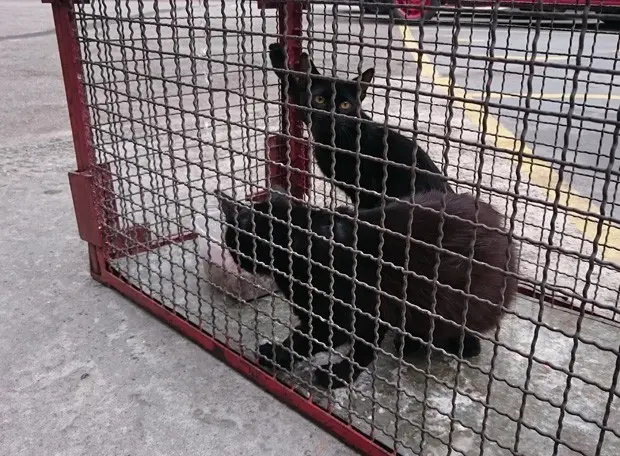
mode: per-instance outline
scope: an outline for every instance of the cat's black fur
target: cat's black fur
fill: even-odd
[[[433,285],[420,278],[409,277],[404,295],[404,275],[397,266],[432,280],[436,261],[436,251],[415,241],[438,245],[440,214],[429,209],[440,210],[443,192],[432,191],[416,195],[414,209],[405,201],[390,203],[385,208],[385,228],[402,235],[385,233],[382,251],[383,264],[378,282],[381,208],[359,210],[359,220],[370,224],[355,223],[352,218],[296,202],[283,194],[272,194],[270,202],[253,203],[253,209],[219,193],[222,212],[226,219],[225,244],[237,263],[247,271],[273,275],[280,290],[294,305],[292,309],[301,322],[282,344],[267,343],[260,346],[261,364],[273,368],[272,362],[288,369],[294,362],[325,350],[329,342],[330,329],[327,321],[333,317],[333,347],[353,342],[353,363],[346,359],[331,366],[334,388],[357,378],[361,368],[367,367],[376,356],[372,345],[381,343],[387,327],[382,323],[375,329],[376,305],[381,319],[401,328],[403,310],[407,335],[396,336],[399,348],[405,340],[404,350],[409,353],[422,345],[410,335],[428,341],[432,318],[427,312],[433,309]],[[447,193],[445,213],[462,219],[444,216],[442,248],[467,257],[460,258],[450,253],[440,253],[435,312],[453,323],[434,318],[433,345],[459,355],[461,330],[467,300],[459,292],[446,289],[445,284],[461,291],[467,287],[469,246],[474,236],[474,228],[469,221],[475,220],[474,198],[470,195]],[[509,244],[506,234],[483,227],[477,227],[473,259],[501,269],[497,271],[485,265],[472,264],[470,293],[482,299],[469,298],[465,328],[483,333],[497,326],[503,313],[501,295],[505,286],[503,307],[509,306],[516,291],[516,279],[501,271],[515,271],[516,253]],[[503,218],[490,204],[479,202],[478,222],[489,227],[502,228]],[[465,331],[462,356],[476,356],[480,350],[480,341],[471,331]],[[314,373],[317,383],[326,387],[330,375],[322,368]],[[328,239],[333,237],[334,241],[375,258],[368,257],[334,244],[331,257]],[[411,244],[407,250],[406,238],[412,209]],[[378,287],[392,298],[381,295],[371,287]],[[356,277],[362,284],[355,285],[350,277]],[[354,340],[347,332],[355,334],[360,340]],[[506,269],[507,252],[511,259]],[[290,250],[302,256],[290,255]],[[359,241],[353,240],[355,231]]]
[[[303,119],[308,125],[311,121],[311,130],[314,142],[313,153],[318,166],[326,177],[333,177],[337,185],[356,203],[359,193],[359,208],[368,208],[380,205],[383,182],[385,175],[384,164],[377,160],[387,158],[387,179],[385,183],[385,195],[398,198],[413,194],[412,181],[414,154],[416,160],[415,191],[420,192],[432,190],[452,191],[442,173],[426,152],[414,140],[387,128],[387,152],[384,156],[384,143],[385,129],[383,125],[375,122],[362,110],[360,105],[374,76],[374,69],[364,70],[358,85],[357,80],[335,80],[333,91],[332,81],[318,77],[319,73],[307,54],[303,53],[300,58],[299,67],[294,69],[309,75],[288,75],[289,98],[292,102],[303,107],[313,108],[304,110]],[[282,81],[287,73],[277,71],[285,68],[286,55],[280,44],[271,44],[270,49],[271,64]],[[357,171],[356,167],[357,155],[359,159],[359,191],[356,182]],[[359,154],[357,154],[357,123],[360,124]],[[330,113],[333,108],[335,113],[333,123]],[[333,146],[350,152],[335,151]],[[364,191],[370,190],[380,194],[376,195]],[[332,142],[332,123],[335,136]],[[331,100],[335,94],[335,107]],[[371,122],[359,122],[360,118]],[[309,84],[310,95],[307,89]]]

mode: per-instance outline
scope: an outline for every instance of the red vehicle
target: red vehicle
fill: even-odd
[[[440,6],[455,7],[457,0],[370,0],[364,8],[367,13],[389,14],[390,10],[394,10],[397,15],[408,21],[429,20],[437,14]],[[589,0],[498,0],[494,1],[488,0],[462,0],[459,5],[465,8],[488,7],[498,4],[510,8],[524,10],[537,10],[542,3],[542,10],[559,12],[567,10],[579,10],[584,8]],[[602,14],[601,19],[607,22],[620,22],[620,0],[590,0],[590,10],[595,14]]]

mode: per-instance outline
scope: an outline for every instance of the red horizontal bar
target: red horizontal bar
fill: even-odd
[[[168,309],[111,271],[103,271],[101,277],[102,281],[164,321],[218,358],[280,399],[313,420],[318,424],[364,454],[371,456],[385,456],[398,454],[397,453],[370,439],[370,437],[333,415],[270,375],[205,332],[182,316]]]

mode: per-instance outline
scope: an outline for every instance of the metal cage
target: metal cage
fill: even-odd
[[[484,2],[462,1],[438,2],[223,0],[47,0],[52,4],[78,168],[69,174],[79,234],[87,242],[92,276],[138,303],[289,404],[309,416],[365,454],[474,455],[616,455],[620,453],[620,303],[620,217],[615,210],[620,172],[616,158],[620,120],[618,1],[593,0]],[[402,334],[398,327],[380,346],[371,347],[376,357],[357,379],[337,388],[316,386],[312,374],[316,367],[350,355],[334,346],[290,369],[269,370],[259,366],[257,349],[264,341],[279,342],[298,331],[291,312],[295,307],[270,280],[245,272],[231,287],[215,280],[214,269],[226,261],[221,233],[232,226],[221,215],[216,192],[224,191],[250,208],[266,199],[278,184],[299,203],[331,212],[333,229],[336,206],[352,206],[333,178],[319,171],[312,152],[317,145],[303,121],[307,109],[290,98],[290,76],[309,77],[299,66],[305,51],[334,88],[338,77],[351,80],[368,67],[376,68],[362,107],[372,123],[418,141],[457,193],[474,195],[478,204],[490,203],[507,218],[502,232],[517,249],[519,293],[496,329],[483,334],[481,354],[467,359],[436,347],[411,358],[388,343]],[[279,42],[287,56],[280,82],[269,57],[269,45]],[[259,293],[241,300],[238,291],[250,281]],[[361,212],[351,212],[354,226]]]

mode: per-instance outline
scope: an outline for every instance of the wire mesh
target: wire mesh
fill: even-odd
[[[298,362],[272,375],[384,446],[386,453],[437,455],[616,455],[620,450],[619,330],[620,230],[616,204],[620,171],[615,160],[618,138],[618,20],[615,2],[434,2],[306,2],[93,0],[74,5],[95,154],[98,191],[104,194],[101,207],[106,259],[116,273],[166,308],[186,318],[251,361],[273,362],[273,347],[297,338],[310,345],[288,360]],[[281,82],[269,57],[272,43],[302,47],[332,90],[326,104],[336,102],[338,81],[359,77],[366,68],[375,69],[362,110],[383,130],[382,145],[389,147],[387,127],[415,141],[425,150],[456,193],[475,196],[474,232],[467,240],[464,271],[465,315],[476,286],[490,282],[493,270],[480,275],[473,247],[491,238],[478,213],[489,202],[507,219],[501,235],[516,247],[514,253],[506,252],[505,266],[513,259],[521,290],[533,296],[517,295],[498,327],[481,335],[481,353],[465,358],[466,322],[460,322],[460,351],[441,346],[407,355],[403,337],[412,332],[400,315],[386,321],[384,302],[414,300],[406,279],[388,283],[399,265],[406,271],[411,259],[380,251],[394,239],[394,222],[404,223],[405,256],[419,221],[389,215],[395,203],[385,196],[390,155],[379,154],[372,167],[383,169],[374,224],[364,227],[365,208],[356,211],[336,177],[342,174],[333,161],[326,174],[311,157],[306,171],[289,153],[301,143],[318,154],[315,124],[325,120],[288,93],[301,80],[307,96],[315,97],[307,72],[287,65]],[[224,262],[223,251],[254,261],[253,269],[274,270],[277,252],[284,252],[291,263],[287,290],[249,274],[237,276],[237,286],[215,281],[209,257]],[[413,250],[429,257],[432,310],[444,289],[439,270],[452,236],[447,196],[440,199],[438,235],[429,241],[437,249]],[[252,204],[245,198],[271,190],[269,174],[274,167],[290,171],[285,184],[308,175],[310,184],[307,197],[294,199],[279,216],[272,199]],[[341,386],[333,367],[346,359],[356,362],[369,350],[372,360]],[[255,239],[244,252],[241,243],[225,246],[222,233],[238,231],[246,210],[253,211],[244,227]],[[356,122],[355,187],[362,183],[363,128],[370,120]],[[300,283],[310,296],[305,311],[312,313],[310,328],[299,326]],[[262,288],[262,297],[240,302],[238,291],[248,279]],[[269,137],[276,138],[288,152],[283,163],[273,163]],[[378,280],[352,278],[364,272],[369,260],[359,250],[378,249],[370,268]],[[290,114],[312,118],[302,137],[287,119]],[[351,227],[351,255],[336,238],[345,227]],[[199,240],[182,240],[193,233],[199,215],[207,220]],[[269,231],[261,234],[259,206],[270,215]],[[365,345],[356,332],[373,325],[373,337]],[[362,245],[364,229],[377,234],[376,245]],[[329,116],[332,142],[336,137],[337,110]],[[328,221],[313,229],[314,217],[329,213]],[[419,162],[412,187],[425,175]],[[349,303],[336,290],[345,281]],[[236,214],[227,220],[221,213],[224,205]],[[300,19],[300,30],[290,30],[291,19]],[[503,301],[511,276],[504,273]],[[356,83],[358,102],[364,80]],[[260,255],[272,261],[257,266]],[[407,306],[394,304],[405,316]],[[288,239],[280,247],[275,236]]]

